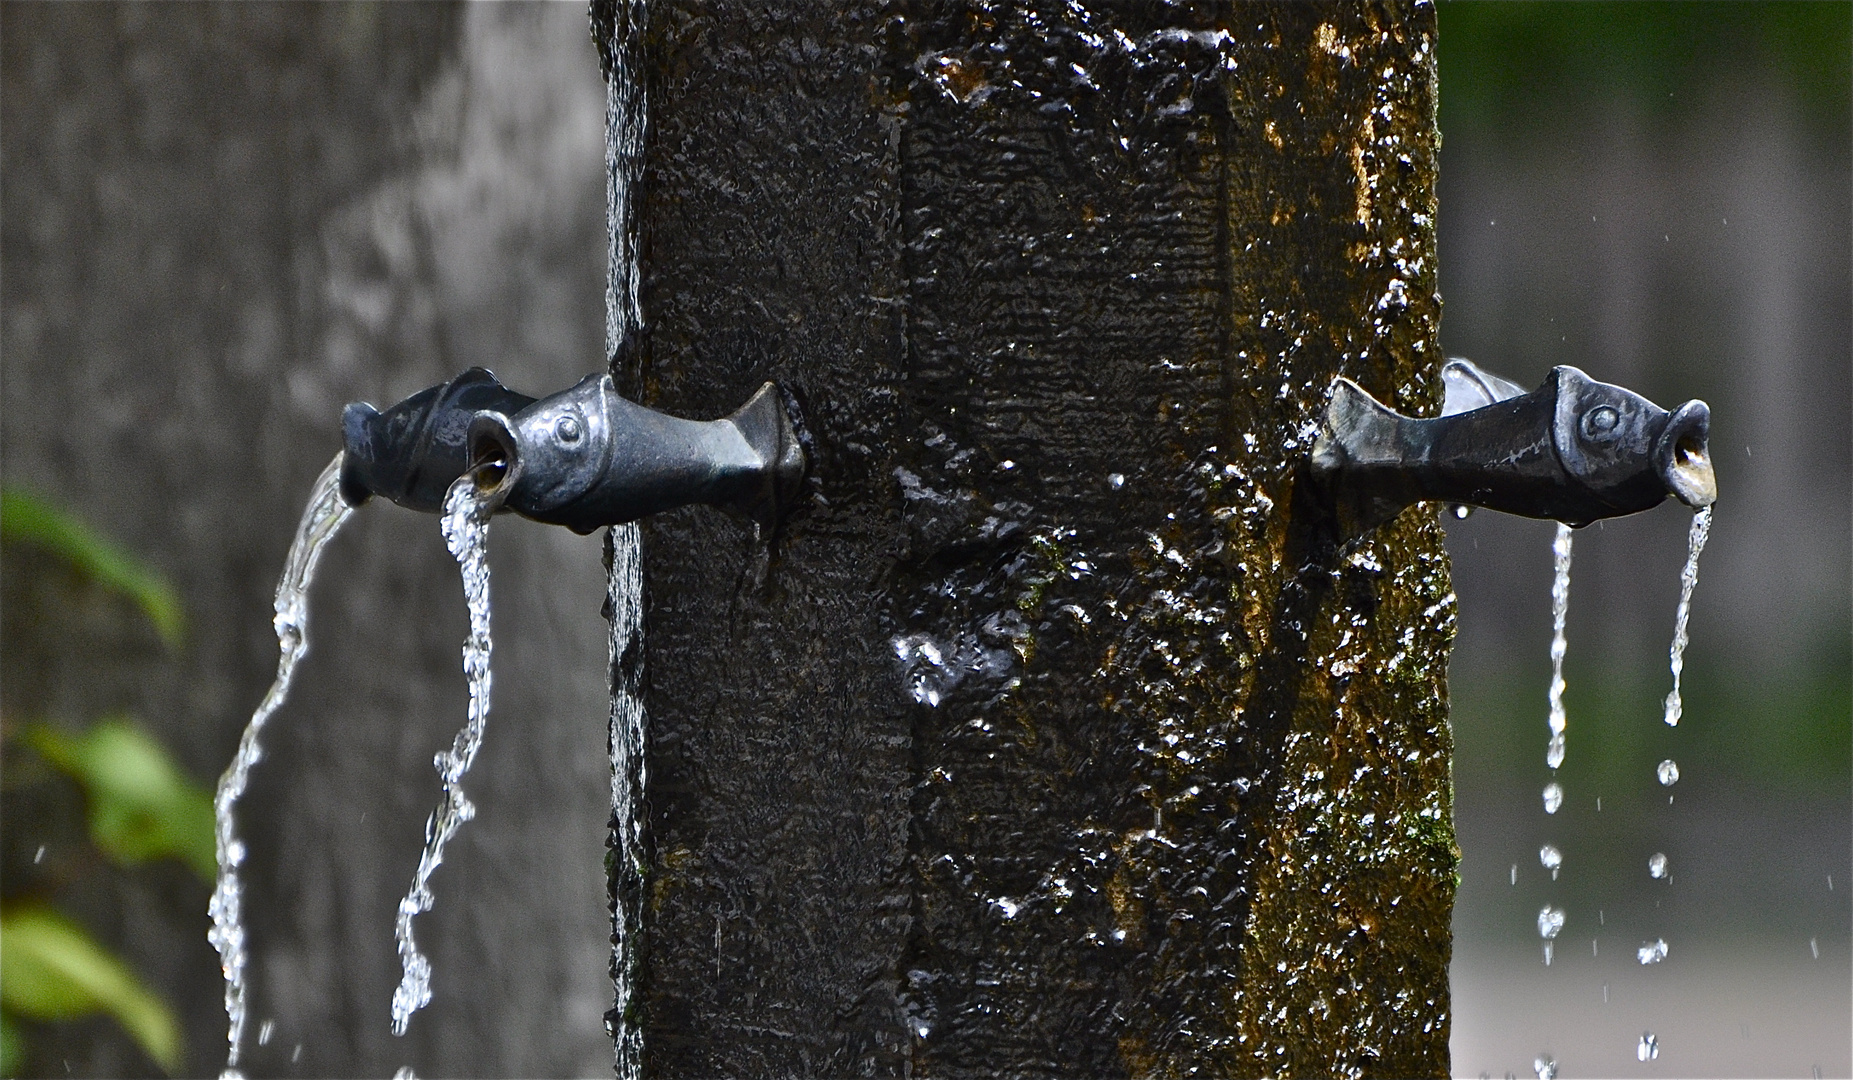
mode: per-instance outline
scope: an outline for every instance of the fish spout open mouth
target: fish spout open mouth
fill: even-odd
[[[1702,400],[1692,400],[1679,407],[1670,417],[1654,448],[1654,457],[1659,474],[1669,491],[1684,504],[1695,509],[1712,505],[1717,499],[1717,481],[1708,450],[1709,408]]]
[[[497,412],[485,410],[475,414],[471,421],[467,436],[469,471],[481,497],[492,498],[499,505],[514,490],[522,472],[522,460],[512,425],[507,417]]]

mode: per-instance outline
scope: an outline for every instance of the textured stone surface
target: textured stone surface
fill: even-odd
[[[645,527],[654,856],[642,1007],[647,1071],[656,1074],[1435,1074],[1447,1070],[1449,919],[1454,881],[1444,681],[1454,605],[1433,513],[1416,511],[1362,544],[1342,550],[1304,480],[1304,463],[1330,378],[1343,372],[1407,411],[1436,406],[1433,12],[1426,4],[1019,10],[983,5],[713,13],[653,5],[645,43],[651,123],[642,214],[647,347],[621,376],[654,405],[694,417],[724,414],[766,377],[784,380],[805,402],[818,467],[809,505],[762,551],[743,524],[703,510],[670,514]]]

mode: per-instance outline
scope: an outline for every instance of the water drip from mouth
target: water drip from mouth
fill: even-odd
[[[413,1013],[431,1002],[431,961],[416,948],[412,920],[435,905],[429,879],[443,860],[443,849],[462,824],[473,817],[475,810],[460,785],[480,750],[491,702],[491,611],[486,544],[488,526],[495,504],[467,473],[452,484],[445,496],[442,529],[446,544],[460,567],[471,629],[462,649],[462,665],[470,687],[467,722],[454,738],[452,747],[435,755],[434,764],[442,780],[442,800],[427,822],[425,846],[411,887],[399,905],[394,934],[404,973],[391,1002],[393,1034],[404,1036]]]
[[[1677,726],[1683,714],[1683,703],[1681,695],[1684,655],[1688,642],[1688,625],[1691,601],[1698,577],[1698,559],[1708,539],[1712,518],[1712,507],[1706,506],[1695,513],[1689,530],[1687,558],[1681,573],[1681,592],[1676,612],[1674,633],[1669,652],[1672,687],[1665,700],[1663,718],[1666,725]]]
[[[316,481],[291,546],[275,594],[273,622],[279,643],[279,660],[274,682],[246,725],[233,760],[219,781],[214,800],[218,874],[208,910],[213,924],[207,938],[220,955],[228,1020],[228,1058],[222,1077],[237,1077],[247,1013],[246,971],[248,960],[242,905],[243,895],[239,870],[247,851],[236,832],[235,808],[246,789],[251,768],[263,757],[259,738],[266,723],[287,701],[297,663],[308,653],[308,595],[321,554],[352,513],[352,508],[338,494],[343,455],[338,453]]]
[[[1573,534],[1570,526],[1559,523],[1552,547],[1554,572],[1551,591],[1553,634],[1550,650],[1552,677],[1548,691],[1550,740],[1547,748],[1546,763],[1553,771],[1560,767],[1565,755],[1565,735],[1567,716],[1564,704],[1565,681],[1563,674],[1563,663],[1567,649],[1566,628],[1573,546]]]

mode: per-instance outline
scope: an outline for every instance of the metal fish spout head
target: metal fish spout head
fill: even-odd
[[[503,387],[487,369],[471,368],[448,382],[419,391],[382,412],[365,403],[348,404],[343,413],[343,462],[339,480],[341,497],[351,506],[359,506],[375,494],[412,510],[439,513],[446,490],[470,464],[467,435],[473,415],[483,408],[516,412],[535,400]]]
[[[1313,472],[1331,495],[1342,526],[1352,534],[1375,527],[1415,502],[1437,500],[1580,525],[1653,508],[1671,494],[1693,508],[1710,504],[1718,494],[1706,447],[1709,414],[1704,402],[1690,401],[1671,414],[1628,389],[1595,381],[1574,367],[1556,367],[1538,390],[1515,395],[1466,364],[1453,374],[1461,408],[1430,420],[1397,414],[1350,380],[1337,379],[1312,458]]]
[[[732,416],[712,421],[685,420],[654,411],[617,395],[610,376],[589,376],[571,389],[540,400],[512,415],[491,410],[476,414],[468,429],[469,455],[480,486],[505,491],[505,505],[523,516],[585,532],[698,502],[743,512],[762,527],[771,527],[796,496],[806,463],[787,404],[769,382]]]
[[[1674,410],[1656,443],[1654,453],[1660,475],[1668,490],[1684,504],[1695,509],[1709,506],[1715,502],[1718,494],[1716,477],[1708,451],[1709,408],[1703,400],[1694,399]]]
[[[472,460],[480,487],[503,491],[507,507],[526,516],[546,520],[587,493],[606,470],[610,452],[611,430],[601,386],[609,377],[588,376],[572,388],[540,400],[514,415],[493,411],[480,412],[470,423],[469,438]]]

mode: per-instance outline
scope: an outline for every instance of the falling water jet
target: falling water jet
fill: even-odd
[[[207,937],[221,957],[228,1022],[228,1058],[222,1077],[237,1077],[247,1010],[246,968],[248,959],[242,913],[242,885],[239,872],[247,851],[236,833],[234,811],[247,786],[250,769],[263,757],[259,738],[266,722],[286,702],[297,664],[308,651],[308,594],[321,554],[353,511],[338,491],[344,456],[338,452],[316,481],[291,546],[275,594],[273,622],[280,646],[276,678],[244,729],[235,757],[219,781],[215,796],[215,844],[219,871],[208,909],[213,925]]]
[[[403,1037],[413,1013],[431,1002],[431,961],[416,948],[412,925],[415,915],[431,909],[435,901],[428,882],[443,860],[443,849],[463,823],[473,818],[475,810],[461,787],[462,778],[474,762],[483,739],[491,699],[491,612],[486,543],[488,524],[501,499],[479,487],[477,475],[467,472],[450,486],[444,500],[442,530],[448,548],[459,563],[471,628],[462,650],[462,665],[470,686],[467,721],[455,736],[451,750],[438,752],[433,761],[442,781],[442,800],[427,822],[425,845],[413,882],[398,908],[394,934],[404,973],[391,1001],[393,1034]]]
[[[1567,648],[1566,628],[1573,546],[1573,534],[1570,526],[1559,523],[1552,546],[1554,570],[1551,592],[1553,635],[1550,650],[1552,677],[1548,690],[1550,740],[1547,748],[1546,765],[1553,770],[1559,768],[1564,760],[1567,719],[1564,703],[1565,680],[1563,674],[1563,663]]]
[[[1677,726],[1683,714],[1681,691],[1685,649],[1688,643],[1688,624],[1691,601],[1698,577],[1698,559],[1708,539],[1712,516],[1712,507],[1708,504],[1695,513],[1689,529],[1687,558],[1681,573],[1681,591],[1676,613],[1674,634],[1669,653],[1672,687],[1665,700],[1664,721],[1667,726]]]

